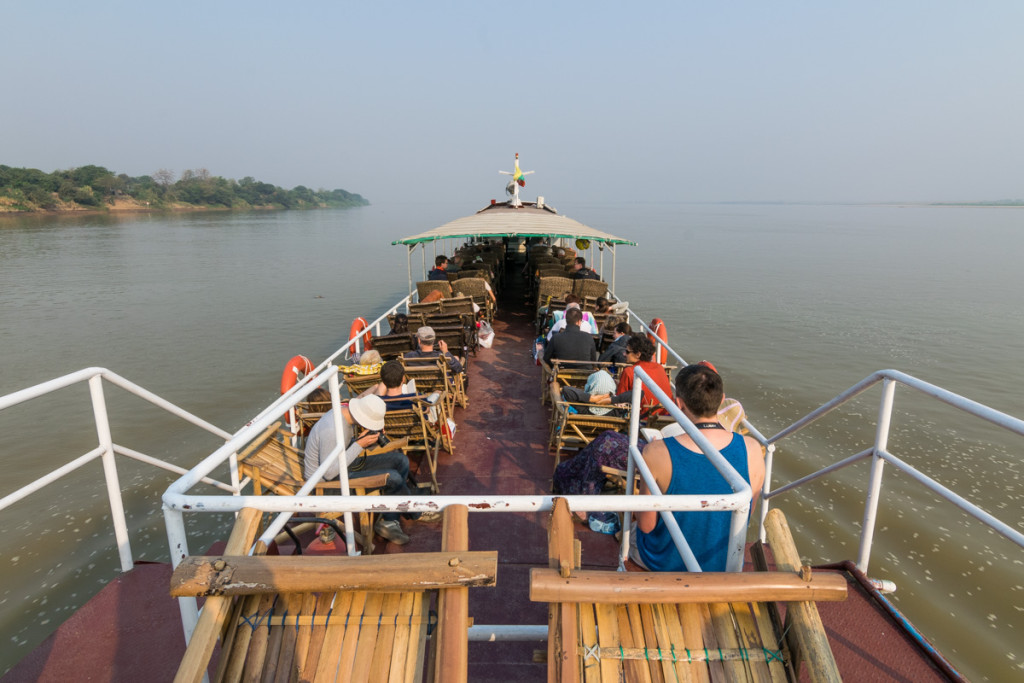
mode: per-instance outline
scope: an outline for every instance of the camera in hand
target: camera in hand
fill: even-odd
[[[390,443],[390,439],[381,431],[367,431],[363,436],[375,435],[377,436],[376,447],[383,447]],[[354,435],[350,442],[350,446],[363,437]],[[374,447],[372,445],[368,447]]]

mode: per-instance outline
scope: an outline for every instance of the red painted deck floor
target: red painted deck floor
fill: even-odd
[[[554,459],[547,452],[548,410],[540,405],[540,372],[529,354],[534,333],[532,313],[521,305],[522,295],[511,283],[495,326],[494,348],[481,350],[470,362],[469,407],[458,411],[454,453],[440,455],[438,476],[443,495],[485,493],[540,494],[549,492]],[[113,582],[3,678],[3,682],[90,680],[116,681],[171,680],[184,648],[176,601],[168,597],[170,566],[144,564]],[[950,680],[946,673],[922,652],[849,571],[850,595],[845,602],[819,605],[843,677],[850,681],[913,681]],[[547,564],[546,514],[477,513],[469,515],[470,545],[473,550],[497,549],[500,556],[496,587],[470,589],[470,615],[477,625],[546,624],[547,606],[528,601],[529,569]],[[471,642],[470,646],[469,681],[545,681],[546,665],[534,660],[534,653],[545,650],[544,642]],[[612,538],[578,526],[584,567],[615,567],[616,544]],[[440,523],[402,522],[412,540],[407,546],[378,545],[382,552],[434,551],[440,547]]]

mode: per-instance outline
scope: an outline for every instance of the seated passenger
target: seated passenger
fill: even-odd
[[[599,362],[610,362],[620,364],[628,363],[626,349],[626,345],[632,333],[630,325],[624,321],[616,324],[613,330],[613,340],[604,350],[599,357]]]
[[[408,316],[403,313],[396,313],[389,335],[408,334]]]
[[[601,280],[600,276],[592,269],[586,267],[585,260],[583,257],[576,257],[574,261],[572,273],[569,275],[573,279],[586,279]]]
[[[585,386],[582,390],[577,387],[569,386],[562,387],[560,392],[563,400],[571,403],[580,404],[585,403],[594,405],[580,406],[582,405],[573,406],[579,413],[596,415],[601,416],[621,412],[611,407],[598,407],[597,401],[591,399],[595,397],[607,395],[614,391],[616,386],[614,378],[605,370],[601,369],[589,375]],[[558,382],[552,382],[557,386]]]
[[[438,255],[435,259],[435,266],[428,274],[428,280],[434,280],[447,281],[447,264],[448,260],[446,256],[442,255]]]
[[[582,320],[582,311],[578,308],[571,308],[566,311],[564,320],[566,324],[564,328],[550,339],[544,351],[543,359],[546,365],[550,365],[552,360],[557,359],[575,361],[588,361],[593,362],[597,360],[596,348],[592,334],[584,332],[579,328]]]
[[[362,375],[372,375],[379,372],[383,363],[383,360],[379,352],[371,349],[363,352],[359,357],[358,361],[348,366],[341,366],[341,371],[347,374]]]
[[[446,357],[451,373],[456,374],[463,373],[464,369],[460,358],[452,355],[448,350],[447,344],[444,340],[436,341],[437,349],[435,343],[436,338],[434,328],[427,326],[418,328],[416,335],[416,340],[418,344],[418,349],[404,354],[405,358],[410,360],[420,358],[436,358],[442,356]]]
[[[553,323],[546,337],[549,342],[554,334],[565,328],[565,316],[567,311],[572,308],[581,309],[580,298],[574,294],[568,294],[566,297],[566,309],[563,311],[555,311],[552,317]],[[591,334],[596,334],[597,330],[596,322],[593,316],[590,312],[582,312],[580,328],[582,331]]]
[[[381,382],[363,392],[360,396],[373,394],[385,399],[387,411],[398,410],[407,410],[412,408],[412,400],[416,395],[414,387],[406,386],[405,370],[399,360],[391,360],[383,364],[380,372]]]
[[[765,476],[762,447],[752,438],[730,432],[718,420],[717,411],[723,400],[724,390],[721,377],[705,364],[686,365],[677,375],[675,403],[751,487],[754,501],[758,498]],[[642,455],[662,492],[667,495],[711,494],[729,494],[733,490],[686,433],[653,442],[644,448]],[[726,571],[731,511],[704,512],[683,511],[672,512],[703,571]],[[652,511],[636,512],[636,525],[631,537],[630,558],[642,567],[657,571],[687,571],[659,513]],[[641,481],[641,494],[649,494],[647,486]]]
[[[671,383],[665,370],[659,363],[653,362],[654,345],[644,334],[634,333],[628,337],[626,344],[626,359],[631,365],[623,370],[619,377],[615,395],[598,399],[600,403],[608,404],[629,403],[632,399],[632,388],[634,383],[635,367],[641,367],[656,384],[667,394],[671,396],[672,392]],[[642,387],[641,404],[642,417],[657,413],[664,412],[658,400],[645,383]]]
[[[352,399],[346,404],[342,404],[342,441],[349,446],[326,471],[323,477],[324,481],[338,479],[340,474],[340,462],[345,462],[351,477],[388,473],[387,483],[381,490],[383,495],[412,496],[406,482],[409,472],[409,460],[403,452],[397,451],[360,457],[363,450],[377,444],[384,426],[385,402],[378,396],[370,395]],[[338,445],[333,408],[324,414],[311,429],[305,445],[304,460],[304,475],[308,480],[319,467],[323,459]],[[410,540],[400,526],[400,512],[382,512],[374,526],[374,531],[386,539],[398,545],[403,545]]]

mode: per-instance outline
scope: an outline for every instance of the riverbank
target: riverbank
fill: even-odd
[[[181,202],[164,202],[155,204],[131,199],[117,199],[100,207],[83,205],[72,202],[60,202],[57,206],[47,209],[25,207],[12,198],[0,196],[0,217],[11,216],[83,215],[106,214],[116,214],[125,215],[147,213],[180,213],[213,211],[218,212],[261,210],[265,211],[278,210],[287,210],[288,207],[273,204],[253,205],[242,203],[231,207],[214,205],[198,205]],[[325,204],[304,207],[304,209],[317,209],[340,208]]]

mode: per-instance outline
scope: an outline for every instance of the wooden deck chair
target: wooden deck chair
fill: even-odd
[[[397,358],[402,354],[415,348],[414,338],[414,334],[393,334],[395,335],[374,336],[371,340],[371,345],[373,349],[378,351],[384,360],[391,360]],[[410,316],[410,329],[414,333],[415,331],[412,327],[412,321]]]
[[[468,587],[496,585],[497,551],[468,551],[467,507],[455,504],[445,509],[441,552],[370,556],[267,556],[262,546],[248,557],[260,513],[247,508],[241,512],[223,557],[186,557],[172,575],[170,594],[175,597],[208,596],[174,681],[181,683],[199,683],[207,672],[218,640],[221,645],[214,680],[352,681],[356,683],[386,681],[419,682],[426,672],[433,680],[466,680],[468,665]],[[430,606],[435,592],[438,605],[434,635],[427,636],[432,619]]]
[[[452,288],[450,283],[446,280],[439,280],[435,281],[429,280],[416,283],[418,298],[420,300],[424,299],[427,295],[434,291],[441,291],[443,298],[448,298],[452,296]]]
[[[783,640],[769,612],[776,602],[797,600],[834,601],[846,599],[846,580],[837,573],[801,571],[797,554],[795,570],[780,564],[775,572],[707,572],[703,573],[580,571],[580,556],[568,504],[556,498],[549,528],[549,566],[531,570],[530,599],[549,603],[548,681],[797,681],[792,652],[795,642],[805,647],[812,664],[806,672],[812,682],[841,680],[821,622],[795,618]],[[786,542],[773,532],[772,549]],[[789,603],[791,612],[795,603],[815,609],[813,602]]]
[[[287,496],[295,495],[305,483],[303,452],[290,444],[291,433],[278,422],[270,426],[238,454],[239,474],[252,480],[255,495],[273,494]],[[387,474],[349,478],[350,491],[356,495],[373,495],[387,483]],[[364,541],[364,550],[368,555],[374,549],[372,544],[374,515],[368,512],[359,513],[360,526]],[[316,495],[340,491],[340,482],[335,480],[318,483],[314,491]],[[403,442],[395,442],[395,448],[402,448]]]
[[[554,456],[554,468],[558,466],[563,450],[570,449],[580,450],[588,445],[598,436],[608,430],[626,434],[629,429],[628,407],[603,416],[580,412],[590,404],[578,404],[567,402],[553,396],[552,414],[549,438],[549,447]],[[625,411],[625,416],[620,415]]]
[[[598,280],[586,279],[577,279],[573,281],[574,283],[573,292],[582,299],[589,297],[599,297],[606,296],[608,291],[608,286],[606,282]]]
[[[348,374],[343,374],[343,381],[350,398],[354,398],[358,396],[368,389],[377,385],[381,382],[381,380],[379,372],[370,375]],[[330,410],[330,403],[326,409]]]
[[[466,407],[460,401],[456,393],[457,388],[448,378],[449,376],[447,362],[439,358],[407,359],[403,357],[402,362],[405,369],[407,378],[415,381],[417,393],[426,395],[437,392],[444,397],[445,411],[449,417],[453,415],[455,406]]]
[[[416,382],[418,393],[446,392],[448,400],[448,410],[449,416],[454,415],[455,405],[465,409],[468,405],[465,381],[465,368],[469,358],[465,359],[464,371],[460,373],[453,373],[447,361],[439,356],[435,358],[401,358],[409,378],[421,376],[415,373],[422,373],[422,380],[428,383],[422,386],[430,388],[420,389],[420,381]],[[444,378],[439,380],[438,373]]]
[[[485,286],[486,280],[480,277],[462,277],[453,284],[453,290],[456,294],[460,294],[471,298],[473,302],[479,306],[485,317],[489,322],[493,321],[495,306]]]
[[[420,395],[410,399],[406,398],[394,400],[407,401],[411,400],[413,407],[408,409],[388,410],[385,414],[384,434],[390,439],[401,439],[407,442],[402,449],[407,455],[420,453],[427,464],[431,481],[430,486],[431,492],[437,493],[439,488],[436,475],[438,453],[443,444],[449,453],[453,452],[451,443],[443,438],[439,423],[448,417],[445,411],[443,399],[439,396],[435,403],[430,401],[427,395]],[[432,426],[428,413],[431,408],[436,406],[435,418]],[[385,398],[385,404],[390,400]]]
[[[581,388],[585,386],[590,375],[600,369],[608,371],[614,378],[624,365],[605,362],[577,361],[558,359],[553,359],[550,367],[542,362],[542,373],[541,400],[542,404],[548,404],[550,397],[549,389],[551,382],[558,382],[559,390],[563,387],[570,386]]]

